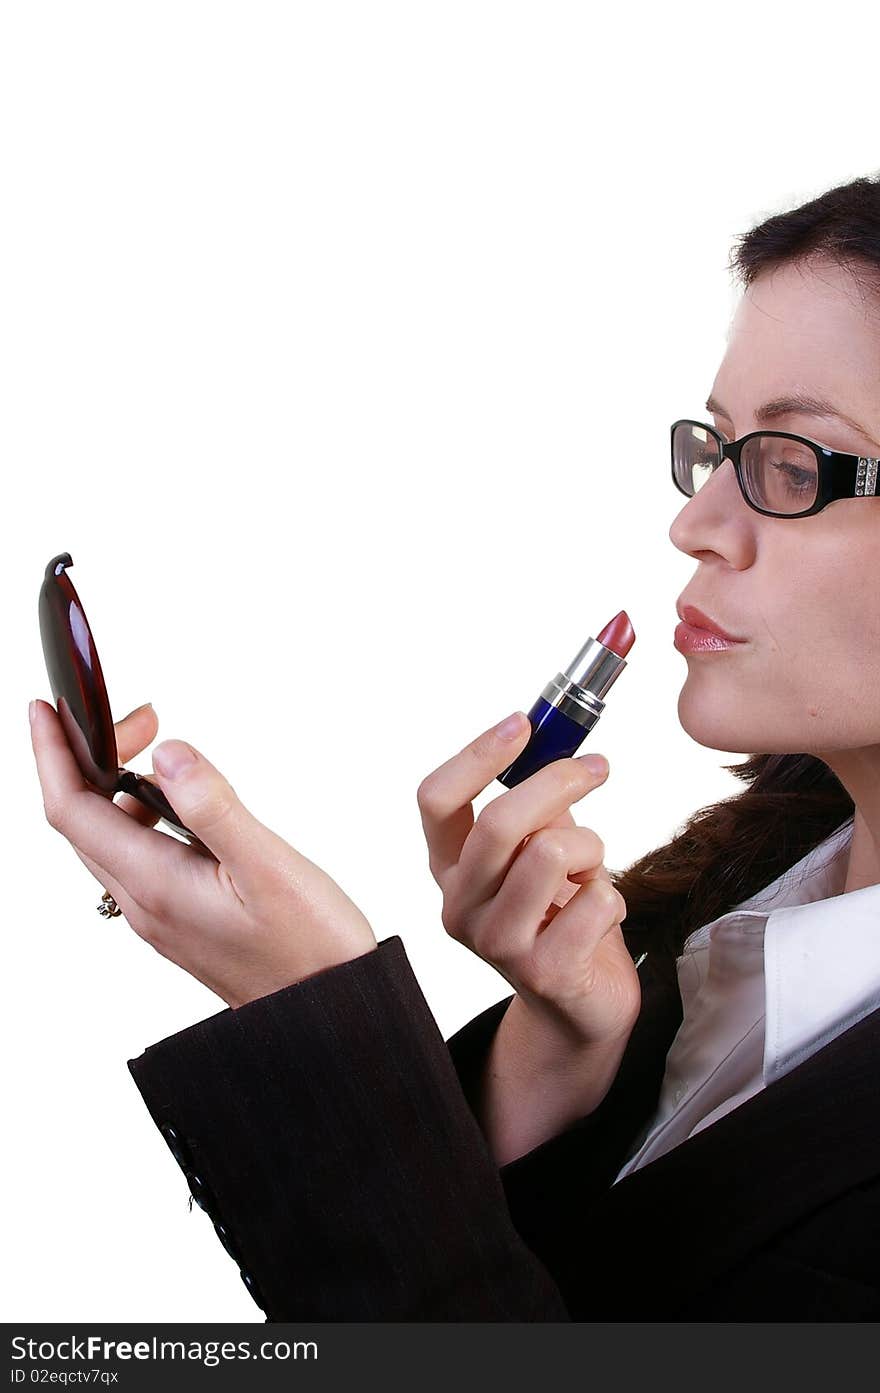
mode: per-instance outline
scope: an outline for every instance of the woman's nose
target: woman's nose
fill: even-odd
[[[742,496],[732,460],[725,459],[712,473],[695,494],[689,498],[671,524],[668,534],[671,542],[680,550],[689,554],[711,550],[723,553],[742,548],[743,534],[749,530],[752,512]]]

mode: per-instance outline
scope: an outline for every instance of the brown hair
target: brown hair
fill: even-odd
[[[812,755],[763,753],[749,756],[742,764],[722,765],[749,787],[695,812],[670,842],[642,856],[623,871],[609,874],[627,903],[626,929],[644,937],[640,947],[658,955],[669,972],[688,935],[769,884],[854,815],[853,799],[825,763]],[[853,179],[791,210],[770,217],[737,238],[727,267],[746,288],[761,274],[784,264],[827,258],[848,270],[869,293],[880,294],[880,176]]]

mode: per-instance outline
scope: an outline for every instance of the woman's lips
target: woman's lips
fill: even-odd
[[[698,627],[683,621],[676,626],[674,633],[674,646],[681,653],[708,653],[728,650],[745,641],[726,638],[716,632]]]
[[[726,640],[733,641],[744,641],[738,636],[732,635],[712,618],[695,606],[690,604],[684,604],[677,610],[679,618],[690,626],[711,632]]]

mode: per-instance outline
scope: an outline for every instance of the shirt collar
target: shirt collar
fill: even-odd
[[[784,871],[772,882],[735,907],[734,911],[752,909],[770,912],[789,906],[797,906],[841,895],[845,881],[847,856],[852,840],[855,816],[850,816],[846,821],[796,863]]]
[[[765,1036],[763,1062],[764,1085],[771,1083],[873,1010],[880,1008],[880,883],[844,894],[847,859],[855,822],[852,816],[812,850],[766,886],[705,927],[709,938],[735,929],[735,922],[754,931],[756,921],[764,921]]]
[[[852,840],[853,818],[814,850],[815,858],[803,858],[804,880],[799,887],[792,870],[787,902],[770,908],[764,935],[765,991],[765,1041],[763,1067],[765,1085],[773,1081],[880,1006],[880,883],[844,893],[847,851]]]

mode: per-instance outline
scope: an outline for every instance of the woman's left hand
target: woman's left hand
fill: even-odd
[[[130,795],[121,794],[119,803],[84,780],[54,706],[38,700],[31,735],[47,820],[71,845],[104,890],[110,891],[133,930],[159,952],[205,984],[233,1008],[374,949],[378,943],[366,917],[328,874],[263,824],[243,806],[229,782],[200,752],[172,778],[159,773],[154,758],[154,779],[182,821],[210,849],[217,861],[154,827],[158,817]],[[159,722],[151,706],[138,708],[114,726],[120,765],[125,765],[155,739]],[[176,739],[156,748],[172,752],[193,748]]]

